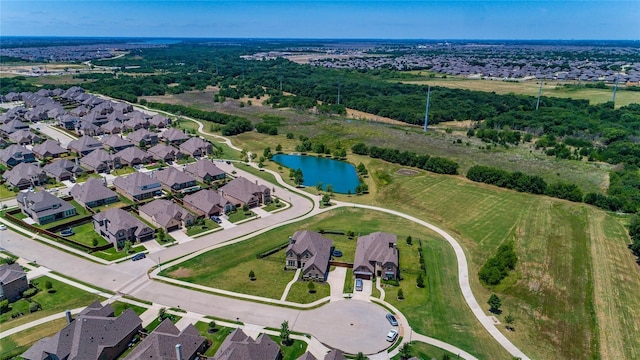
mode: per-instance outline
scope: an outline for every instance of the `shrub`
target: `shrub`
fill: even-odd
[[[517,256],[515,252],[513,242],[499,246],[495,255],[488,259],[486,263],[483,265],[478,274],[481,281],[488,285],[497,285],[507,276],[509,271],[514,269],[517,262]]]
[[[256,278],[255,274],[253,270],[250,270],[249,275],[249,279],[252,281],[254,281]]]
[[[29,306],[29,312],[32,313],[37,311],[41,309],[41,305],[39,303],[35,302],[31,302]]]
[[[398,290],[397,297],[399,300],[403,300],[404,298],[403,290],[401,288],[399,289]]]
[[[23,292],[22,297],[25,298],[29,298],[37,294],[38,290],[37,288],[33,287]]]
[[[9,311],[10,309],[9,302],[6,298],[5,300],[0,301],[0,314],[2,314]]]
[[[426,287],[425,286],[424,284],[424,280],[422,274],[423,273],[420,273],[416,281],[417,287],[422,288]]]

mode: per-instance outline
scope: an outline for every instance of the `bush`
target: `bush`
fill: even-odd
[[[38,290],[37,288],[33,287],[23,292],[22,297],[25,298],[29,298],[37,294]]]
[[[404,298],[403,290],[401,288],[399,289],[398,290],[397,297],[399,300],[403,300]]]
[[[9,302],[6,298],[5,300],[0,301],[0,314],[6,313],[7,312],[10,310]]]
[[[32,313],[37,311],[41,309],[41,305],[39,303],[35,302],[31,302],[29,306],[29,312]]]
[[[253,270],[250,270],[249,275],[249,279],[252,281],[254,281],[256,278],[255,274]]]
[[[514,249],[514,245],[511,241],[510,243],[503,245],[499,247],[496,254],[487,260],[487,262],[483,265],[478,274],[481,281],[487,285],[497,285],[507,276],[509,271],[514,269],[517,262],[517,256]]]
[[[422,273],[420,273],[416,281],[417,287],[419,288],[423,288],[425,287],[424,283],[424,279]]]

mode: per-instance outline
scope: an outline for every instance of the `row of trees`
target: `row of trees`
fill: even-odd
[[[500,246],[495,254],[490,258],[486,262],[480,269],[478,274],[480,279],[484,284],[491,285],[498,285],[509,273],[509,271],[514,270],[518,259],[515,251],[513,241]]]
[[[448,174],[453,175],[458,174],[458,163],[449,159],[438,157],[432,157],[428,155],[419,155],[410,151],[401,152],[397,149],[385,148],[374,146],[368,147],[363,143],[357,143],[350,148],[355,154],[364,155],[368,155],[373,158],[379,158],[386,161],[399,164],[405,166],[415,167],[432,172],[442,174]]]

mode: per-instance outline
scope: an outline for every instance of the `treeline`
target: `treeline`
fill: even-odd
[[[375,146],[368,147],[363,143],[358,143],[353,145],[351,150],[355,153],[361,155],[367,155],[373,158],[379,158],[386,161],[399,164],[405,166],[415,167],[432,172],[442,174],[448,174],[453,175],[458,174],[458,163],[449,159],[438,157],[433,157],[425,154],[421,155],[408,151],[401,152],[397,149],[383,148]]]
[[[637,258],[637,263],[640,264],[640,219],[636,214],[631,220],[629,226],[629,235],[632,241],[629,247],[632,252]]]
[[[518,259],[514,249],[514,244],[510,242],[500,246],[495,254],[490,258],[486,262],[480,269],[478,274],[481,281],[488,285],[498,285],[504,278],[508,276],[510,270],[514,270]]]
[[[226,124],[234,120],[245,119],[238,116],[225,114],[213,111],[206,111],[181,105],[152,102],[144,102],[141,104],[160,110],[180,115],[213,122],[220,124]]]

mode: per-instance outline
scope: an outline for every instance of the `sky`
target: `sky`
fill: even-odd
[[[225,38],[297,38],[396,39],[427,39],[602,40],[640,40],[640,0],[522,1],[518,0],[486,1],[317,1],[293,0],[275,1],[211,0],[189,1],[142,1],[132,0],[124,1],[72,0],[64,1],[0,0],[0,36],[170,37]]]

